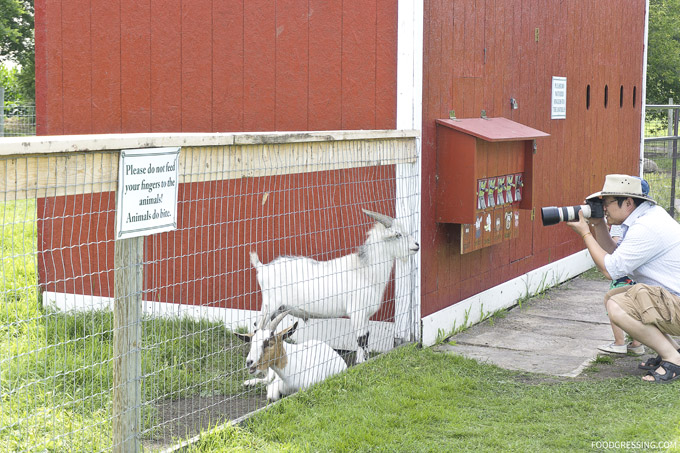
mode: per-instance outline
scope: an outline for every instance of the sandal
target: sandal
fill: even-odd
[[[644,382],[667,383],[675,380],[680,378],[680,365],[676,365],[670,362],[665,361],[661,361],[660,366],[667,372],[664,374],[660,374],[655,371],[650,371],[645,375],[654,377],[654,381],[648,381],[643,379]]]
[[[662,361],[662,360],[661,356],[657,355],[656,357],[651,357],[644,362],[644,364],[638,364],[638,368],[640,369],[647,370],[654,370],[659,367],[659,366]]]
[[[638,364],[638,368],[640,369],[647,370],[654,370],[659,367],[662,361],[662,359],[660,355],[655,356],[657,357],[652,357],[648,359],[647,360],[644,364]],[[679,347],[678,352],[680,352],[680,348]]]

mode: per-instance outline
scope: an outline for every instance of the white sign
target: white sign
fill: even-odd
[[[116,219],[116,239],[144,236],[176,229],[177,225],[178,161],[180,147],[172,147],[168,148],[155,148],[120,150]]]
[[[567,77],[561,77],[553,76],[552,79],[551,112],[551,119],[566,119],[566,105]]]

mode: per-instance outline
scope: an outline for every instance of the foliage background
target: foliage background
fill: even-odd
[[[650,0],[648,44],[647,85],[646,100],[647,104],[667,104],[669,98],[673,98],[676,104],[680,103],[680,0]]]
[[[0,81],[5,89],[5,98],[7,102],[32,102],[35,98],[35,73],[34,16],[34,0],[0,0],[0,62],[3,66],[0,70]],[[11,68],[8,62],[16,63],[20,69]]]

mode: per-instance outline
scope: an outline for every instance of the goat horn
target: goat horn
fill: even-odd
[[[394,221],[394,219],[386,215],[378,213],[364,209],[362,209],[363,212],[370,217],[384,225],[386,228],[390,228],[392,225]]]
[[[274,332],[276,328],[283,318],[291,312],[287,310],[280,313],[269,322],[268,329],[273,332]]]
[[[259,317],[256,325],[256,329],[264,329],[266,328],[267,320],[269,316],[269,311],[267,306],[264,306]]]

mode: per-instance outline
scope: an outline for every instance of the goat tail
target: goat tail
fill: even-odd
[[[258,270],[262,267],[262,263],[260,261],[256,252],[251,250],[250,255],[250,260],[253,267],[257,270]]]

